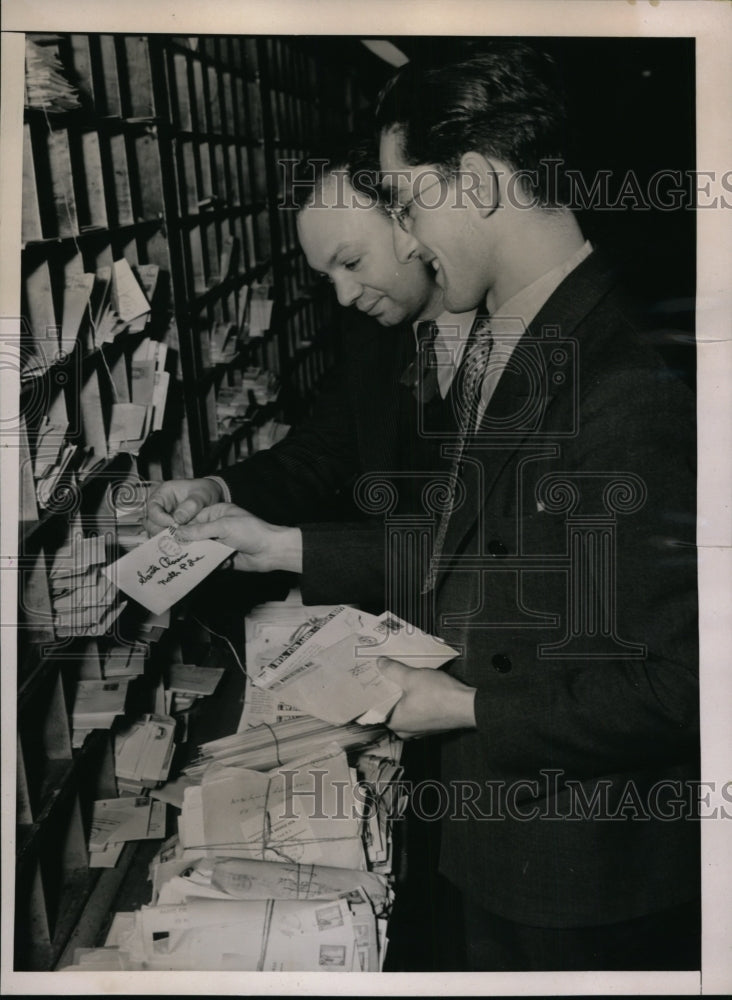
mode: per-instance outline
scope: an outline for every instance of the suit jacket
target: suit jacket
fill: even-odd
[[[344,314],[341,362],[318,397],[313,415],[274,447],[254,455],[220,473],[230,488],[233,502],[272,523],[301,526],[303,534],[303,571],[300,590],[307,604],[354,602],[384,610],[384,540],[382,519],[358,509],[351,501],[353,483],[363,474],[393,472],[402,466],[409,445],[410,429],[403,420],[406,389],[399,383],[400,375],[414,353],[414,336],[409,323],[387,329],[352,309]]]
[[[556,290],[521,340],[496,389],[478,433],[466,449],[462,471],[465,498],[451,516],[435,596],[439,634],[462,651],[451,672],[476,688],[477,730],[452,733],[442,741],[442,777],[453,797],[453,815],[442,826],[441,868],[449,879],[491,911],[526,924],[575,927],[630,919],[699,895],[698,824],[689,800],[699,761],[695,536],[695,408],[692,393],[667,368],[639,333],[629,308],[603,259],[594,252]]]

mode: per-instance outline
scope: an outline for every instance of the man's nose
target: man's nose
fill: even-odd
[[[395,255],[400,263],[407,263],[419,257],[419,252],[421,244],[412,234],[403,230],[399,224],[393,223],[393,240]]]
[[[363,288],[362,284],[358,281],[350,273],[345,273],[333,279],[337,298],[340,305],[346,307],[351,306],[361,295]]]

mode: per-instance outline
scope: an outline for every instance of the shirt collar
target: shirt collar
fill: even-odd
[[[581,248],[564,261],[515,294],[491,315],[491,329],[496,334],[504,334],[505,338],[502,344],[505,363],[517,341],[561,282],[593,251],[590,241],[586,241]],[[435,321],[438,331],[433,345],[437,359],[437,373],[439,390],[442,397],[446,396],[463,356],[478,310],[473,310],[463,313],[442,312]],[[416,337],[417,322],[413,326]]]
[[[529,285],[520,290],[491,314],[491,324],[494,328],[494,320],[504,318],[519,318],[525,327],[529,326],[540,310],[563,280],[592,252],[593,248],[588,240],[581,247],[563,262],[541,276]],[[490,300],[490,292],[486,302]]]

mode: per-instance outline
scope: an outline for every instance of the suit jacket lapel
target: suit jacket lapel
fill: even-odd
[[[463,479],[466,494],[464,502],[454,511],[447,530],[443,552],[444,557],[455,554],[481,514],[496,482],[506,466],[521,448],[529,445],[545,420],[555,398],[563,392],[572,391],[571,380],[558,387],[547,378],[538,390],[527,377],[522,358],[537,359],[540,348],[531,344],[555,332],[558,339],[572,338],[578,325],[615,283],[615,275],[601,255],[594,251],[560,285],[541,309],[519,341],[509,363],[500,378],[479,428],[466,447],[464,456]],[[444,575],[444,570],[439,573],[436,584],[438,588]]]

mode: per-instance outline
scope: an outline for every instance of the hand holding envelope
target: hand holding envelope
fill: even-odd
[[[289,703],[335,725],[342,725],[354,719],[367,726],[383,722],[402,696],[403,689],[395,677],[380,668],[379,660],[387,656],[411,667],[407,676],[424,668],[439,667],[457,655],[457,651],[440,640],[409,625],[389,612],[376,616],[345,606],[337,606],[330,614],[316,623],[252,678],[254,684],[276,693]]]
[[[144,524],[149,535],[157,534],[162,528],[187,523],[205,507],[220,502],[222,497],[221,487],[212,479],[201,478],[197,479],[174,479],[158,484],[149,495]]]
[[[468,686],[450,675],[440,671],[424,671],[415,669],[391,659],[379,658],[378,669],[388,682],[397,685],[402,693],[387,720],[388,727],[402,739],[460,728],[476,728],[474,705],[476,689]]]
[[[215,539],[237,551],[234,566],[239,570],[251,572],[268,572],[276,569],[302,574],[302,535],[300,529],[270,524],[231,503],[217,503],[203,508],[189,523],[179,528],[176,537],[183,542]]]

